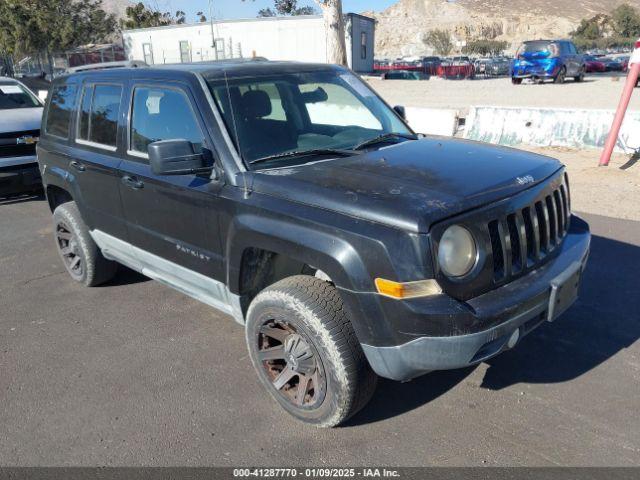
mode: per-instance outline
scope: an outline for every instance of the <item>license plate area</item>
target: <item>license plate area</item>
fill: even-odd
[[[577,262],[551,282],[551,292],[549,302],[548,316],[547,320],[552,322],[565,312],[577,300],[582,273],[582,264]]]

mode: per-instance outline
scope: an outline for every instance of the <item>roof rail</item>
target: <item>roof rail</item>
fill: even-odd
[[[86,71],[99,70],[119,68],[133,68],[148,67],[148,64],[142,61],[117,61],[115,62],[107,62],[90,64],[74,67],[68,68],[66,72],[69,73],[74,73]]]

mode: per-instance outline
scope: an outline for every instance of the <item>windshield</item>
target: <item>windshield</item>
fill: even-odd
[[[534,53],[544,53],[556,55],[558,51],[558,47],[555,43],[547,41],[533,41],[529,42],[526,42],[521,45],[517,53],[517,56]]]
[[[41,105],[37,98],[33,95],[21,85],[13,82],[0,82],[0,110],[16,109],[21,108],[31,108],[40,107]]]
[[[372,139],[393,133],[408,135],[412,133],[391,109],[382,101],[359,79],[351,73],[343,70],[325,70],[321,71],[246,77],[226,80],[208,80],[209,86],[228,129],[243,159],[248,165],[262,159],[280,156],[277,166],[314,160],[309,156],[284,156],[291,152],[307,152],[315,150],[351,150]],[[275,166],[268,163],[260,167]],[[398,137],[397,142],[407,139]]]

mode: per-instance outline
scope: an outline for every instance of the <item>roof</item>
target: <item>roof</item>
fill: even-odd
[[[323,19],[323,15],[297,15],[293,16],[285,16],[265,17],[247,18],[220,20],[213,20],[214,25],[222,24],[237,23],[264,22],[277,22],[301,20],[314,20]],[[177,24],[153,27],[123,30],[123,34],[148,31],[174,29],[204,26],[209,26],[213,22],[207,21],[208,22],[191,23]],[[361,18],[375,23],[376,20],[367,16],[354,13],[347,13],[345,16]]]
[[[287,16],[265,17],[247,18],[223,20],[214,20],[213,25],[233,23],[260,22],[289,21],[292,20],[313,20],[322,19],[323,15],[299,15],[297,16]],[[154,27],[141,28],[124,30],[122,32],[123,34],[136,32],[173,29],[185,28],[202,26],[206,27],[212,24],[211,20],[206,22],[176,24]]]
[[[198,74],[213,80],[226,77],[259,76],[273,74],[281,74],[318,71],[328,71],[343,68],[338,66],[327,64],[320,64],[286,61],[269,61],[265,59],[235,59],[206,62],[156,65],[147,67],[129,68],[118,68],[91,70],[73,73],[72,76],[94,76],[125,77],[129,78],[134,75],[139,78],[144,78],[177,76],[186,77],[192,74]]]

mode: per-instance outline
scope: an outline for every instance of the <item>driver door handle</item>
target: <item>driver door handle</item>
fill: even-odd
[[[70,163],[71,166],[75,169],[80,172],[84,172],[86,169],[85,165],[84,165],[78,161],[74,160],[73,159]]]
[[[122,183],[128,187],[136,190],[141,189],[144,187],[144,183],[135,177],[128,176],[124,176],[122,179]]]

